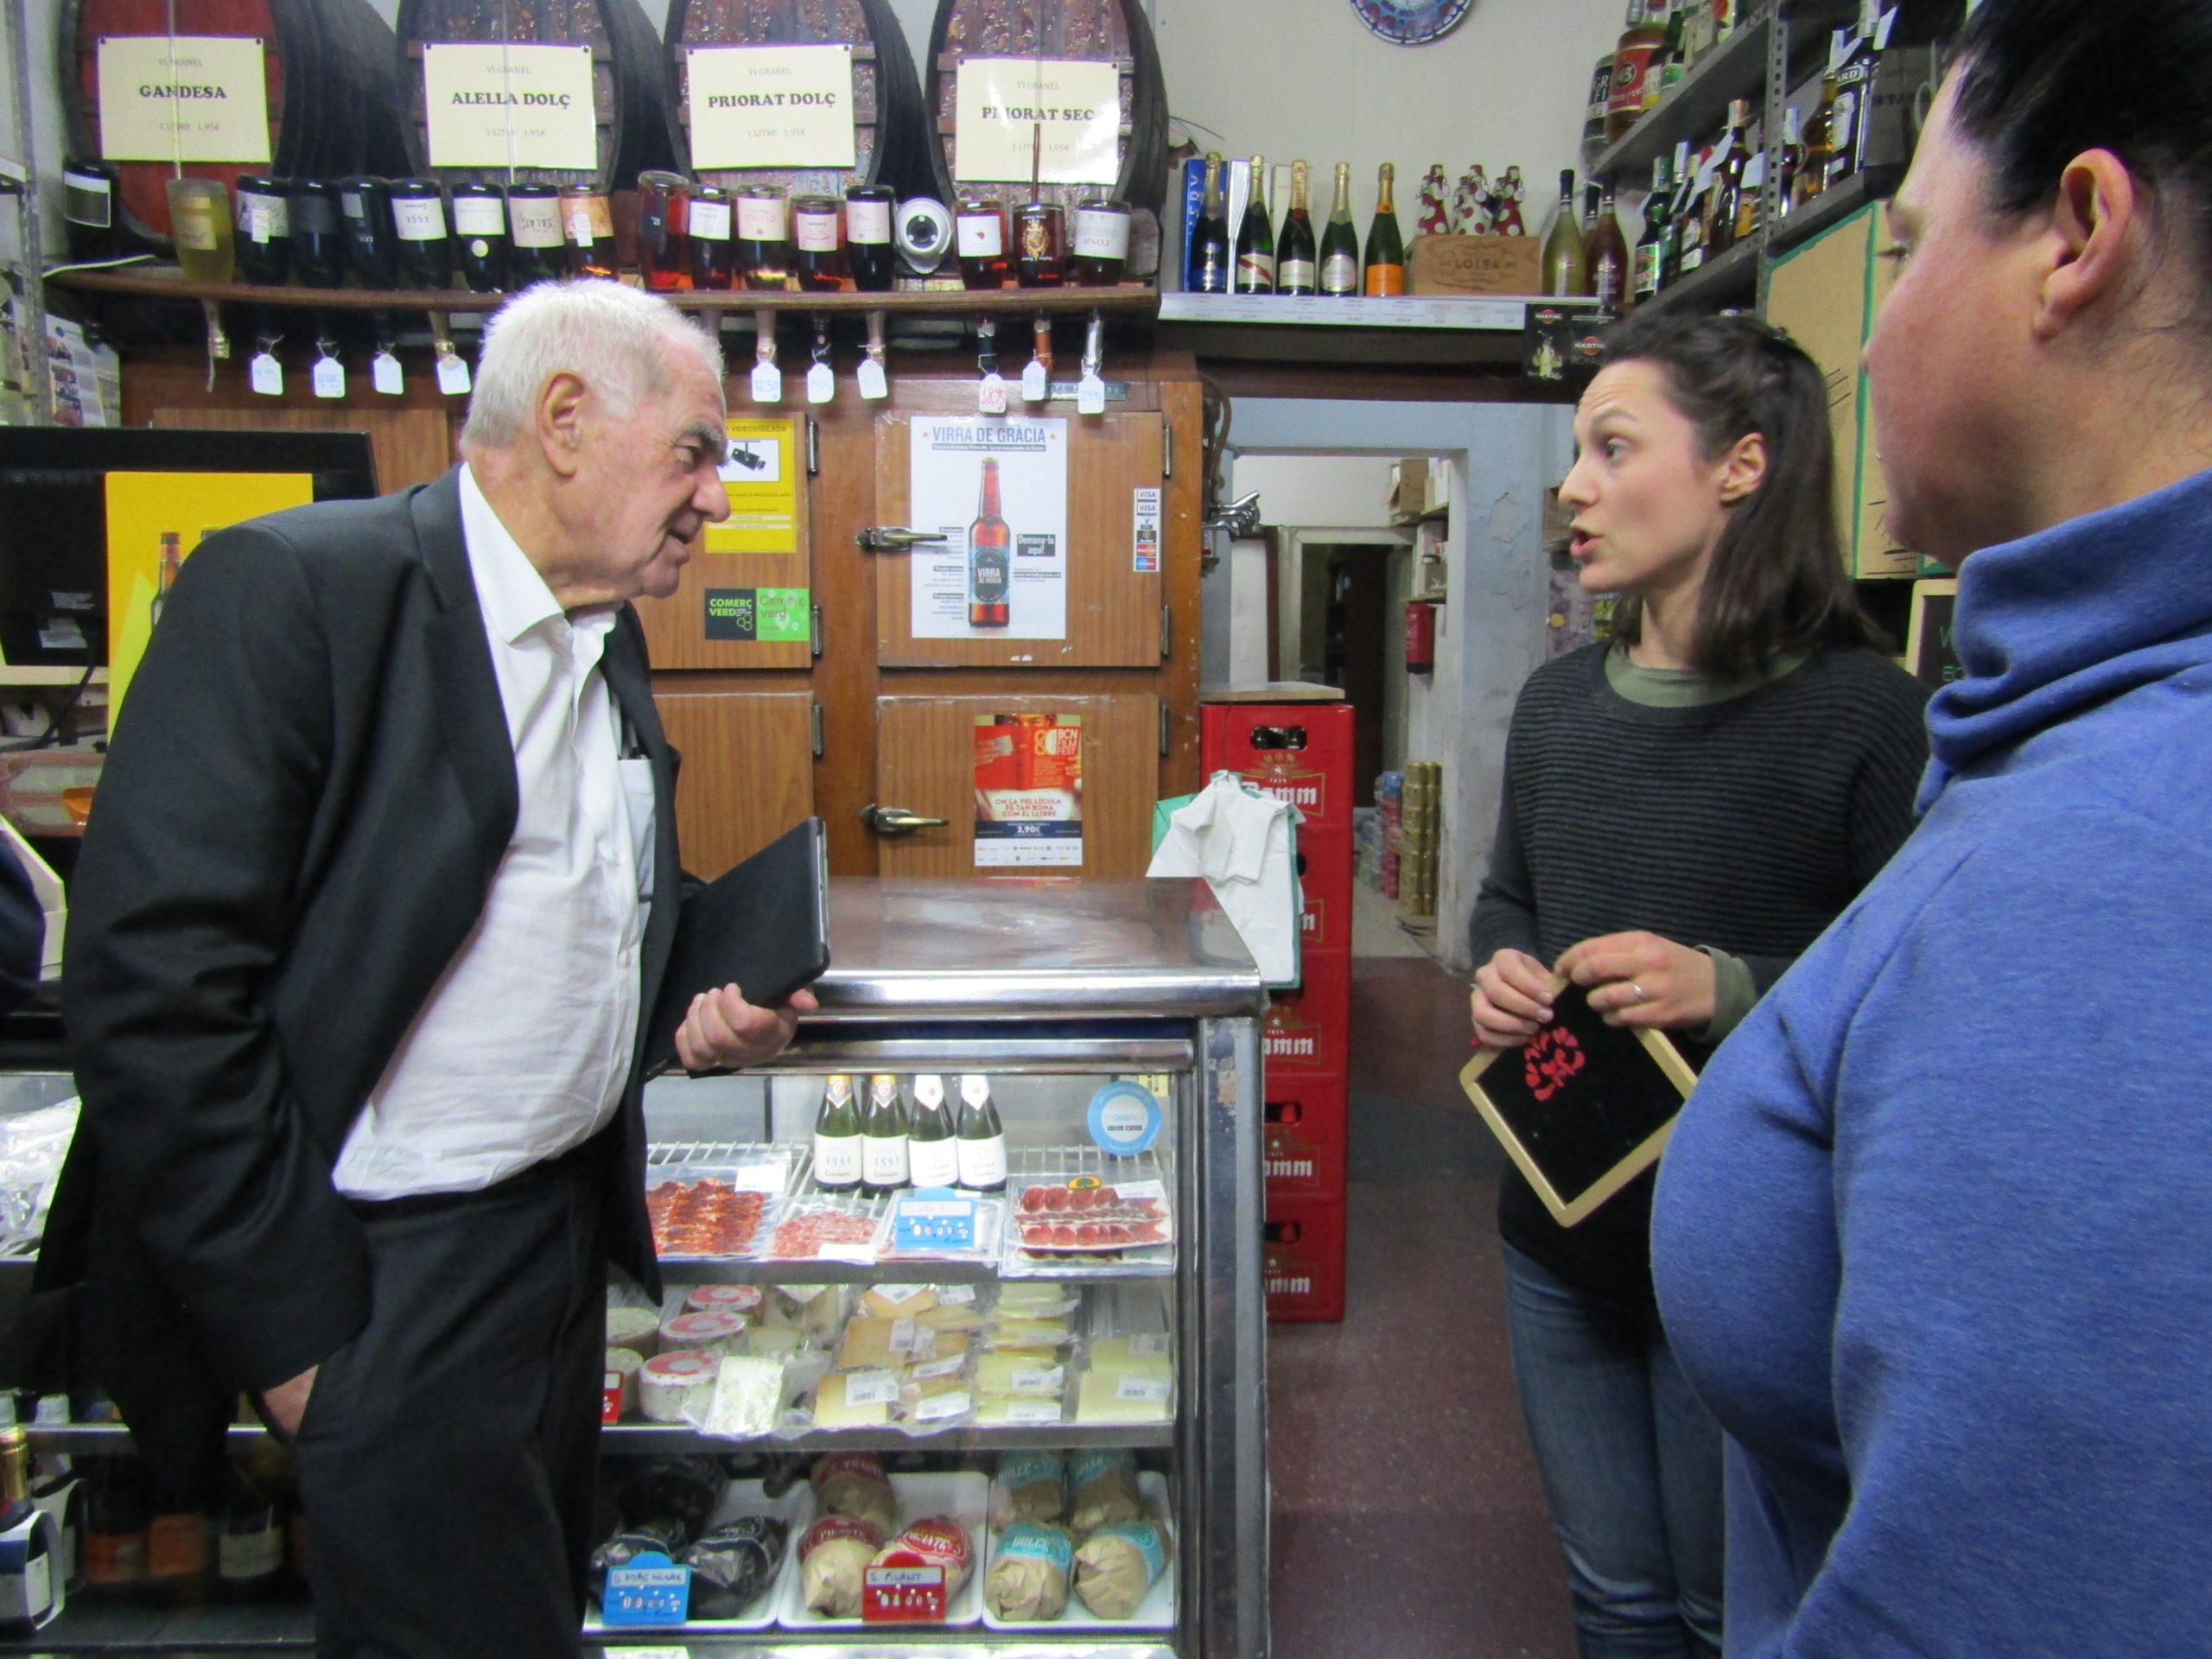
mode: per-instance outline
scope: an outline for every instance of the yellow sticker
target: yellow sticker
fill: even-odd
[[[707,526],[704,549],[710,553],[788,553],[800,550],[796,524],[797,468],[794,454],[795,423],[790,418],[740,418],[728,420],[729,455],[720,472],[730,499],[731,517],[726,521]]]

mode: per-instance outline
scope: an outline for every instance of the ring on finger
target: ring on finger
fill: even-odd
[[[1640,1005],[1649,1000],[1648,994],[1638,982],[1631,982],[1631,988],[1634,993],[1636,1005]]]

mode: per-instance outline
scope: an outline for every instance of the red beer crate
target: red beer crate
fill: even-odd
[[[1276,704],[1208,704],[1202,707],[1202,769],[1209,775],[1222,769],[1236,772],[1262,791],[1297,805],[1305,819],[1300,829],[1300,849],[1309,854],[1341,849],[1349,867],[1354,791],[1352,707],[1347,702]]]
[[[1344,1077],[1284,1077],[1264,1092],[1263,1163],[1268,1198],[1343,1198],[1345,1190],[1348,1121],[1348,1086]]]
[[[1301,918],[1301,950],[1307,955],[1319,951],[1348,956],[1351,944],[1352,915],[1352,869],[1349,847],[1309,851],[1301,835],[1298,855],[1304,910]]]
[[[1301,962],[1301,982],[1298,988],[1272,993],[1270,1007],[1262,1019],[1261,1033],[1262,1074],[1271,1090],[1284,1077],[1348,1076],[1351,960],[1346,953],[1306,952]]]
[[[1344,1318],[1345,1294],[1345,1211],[1342,1198],[1303,1199],[1269,1195],[1263,1245],[1263,1277],[1269,1319],[1282,1322],[1337,1321]]]

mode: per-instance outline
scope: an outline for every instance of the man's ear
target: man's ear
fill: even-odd
[[[536,428],[541,450],[549,467],[559,478],[573,478],[581,467],[588,389],[582,378],[570,371],[560,371],[549,377],[540,392],[536,407]]]
[[[1755,432],[1740,438],[1723,461],[1720,481],[1720,497],[1723,505],[1733,507],[1757,492],[1763,485],[1768,465],[1768,449],[1763,435]]]

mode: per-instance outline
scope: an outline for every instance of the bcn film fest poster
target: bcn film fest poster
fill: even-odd
[[[917,416],[912,421],[909,523],[918,529],[944,534],[944,542],[916,545],[911,555],[911,635],[917,639],[1063,640],[1066,638],[1068,457],[1066,418],[989,418],[971,416]],[[983,490],[986,459],[995,459],[1000,495],[998,512],[1008,531],[1009,615],[1004,626],[970,626],[970,530],[986,516]]]
[[[1080,868],[1083,862],[1081,716],[1048,714],[1003,714],[976,716],[974,763],[976,812],[975,863],[977,868]]]
[[[115,473],[105,477],[105,498],[108,586],[109,717],[111,723],[119,712],[130,681],[158,624],[160,613],[182,561],[215,530],[313,501],[313,479],[308,474]]]

